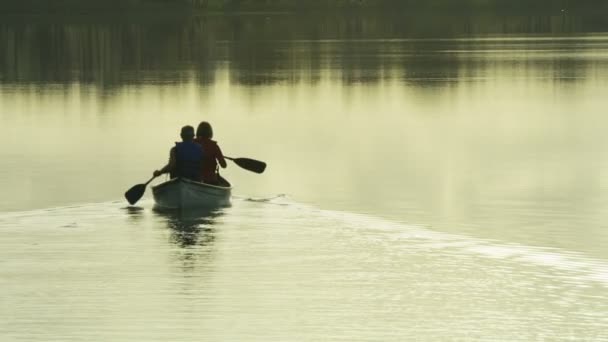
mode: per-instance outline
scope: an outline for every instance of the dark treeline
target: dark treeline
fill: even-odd
[[[290,14],[207,16],[148,18],[89,16],[71,16],[67,22],[37,17],[16,17],[0,22],[0,82],[27,84],[70,84],[74,82],[94,84],[108,90],[130,84],[191,81],[206,84],[214,83],[218,70],[228,70],[231,82],[248,85],[282,82],[316,82],[330,71],[345,82],[375,82],[389,77],[421,81],[425,79],[453,80],[488,61],[484,59],[462,59],[455,51],[466,51],[484,44],[500,50],[551,47],[559,43],[559,49],[581,52],[577,40],[533,42],[494,41],[478,42],[456,38],[521,35],[525,36],[587,34],[608,30],[608,20],[602,16],[555,15],[551,16],[505,16],[489,15],[404,16],[377,14],[352,15],[294,15]],[[566,65],[559,61],[534,59],[525,62],[531,67],[549,74],[556,68],[569,68],[578,76],[584,76],[584,67]]]
[[[268,11],[279,10],[283,11],[302,10],[353,9],[393,9],[416,10],[458,10],[462,11],[475,10],[513,10],[517,11],[526,10],[548,11],[575,10],[608,10],[608,1],[604,0],[102,0],[1,0],[0,5],[0,11],[48,11],[74,9],[79,10],[117,10],[131,9],[135,10],[156,9],[162,9],[185,10],[198,9],[220,11]]]

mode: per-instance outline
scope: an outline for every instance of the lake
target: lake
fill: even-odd
[[[608,140],[604,129],[608,124],[608,21],[599,14],[546,13],[542,14],[437,14],[337,13],[161,14],[2,15],[0,23],[0,295],[0,339],[4,341],[202,341],[608,340]],[[182,126],[209,120],[225,155],[267,161],[267,171],[259,176],[231,164],[221,174],[234,184],[232,207],[202,212],[161,213],[154,210],[149,188],[143,200],[130,207],[122,197],[125,190],[150,178],[154,170],[163,166]]]

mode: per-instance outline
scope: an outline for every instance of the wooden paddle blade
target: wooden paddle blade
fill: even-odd
[[[129,189],[124,195],[128,202],[132,205],[136,203],[143,195],[145,191],[146,185],[147,184],[138,184]]]
[[[237,165],[245,169],[259,174],[263,173],[267,166],[265,162],[260,161],[248,158],[236,158],[232,159]]]

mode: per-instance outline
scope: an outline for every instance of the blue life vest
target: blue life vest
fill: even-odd
[[[204,153],[201,145],[194,142],[177,142],[175,148],[176,165],[175,172],[171,177],[180,177],[196,181],[201,181],[201,170]]]

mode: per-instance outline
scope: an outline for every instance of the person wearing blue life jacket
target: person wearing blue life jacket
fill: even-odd
[[[176,142],[176,144],[170,151],[169,163],[159,170],[155,170],[152,174],[156,177],[169,172],[171,178],[177,178],[177,177],[189,179],[195,181],[201,181],[201,169],[204,155],[202,146],[194,141],[195,132],[193,126],[183,126],[180,134],[183,142]]]

